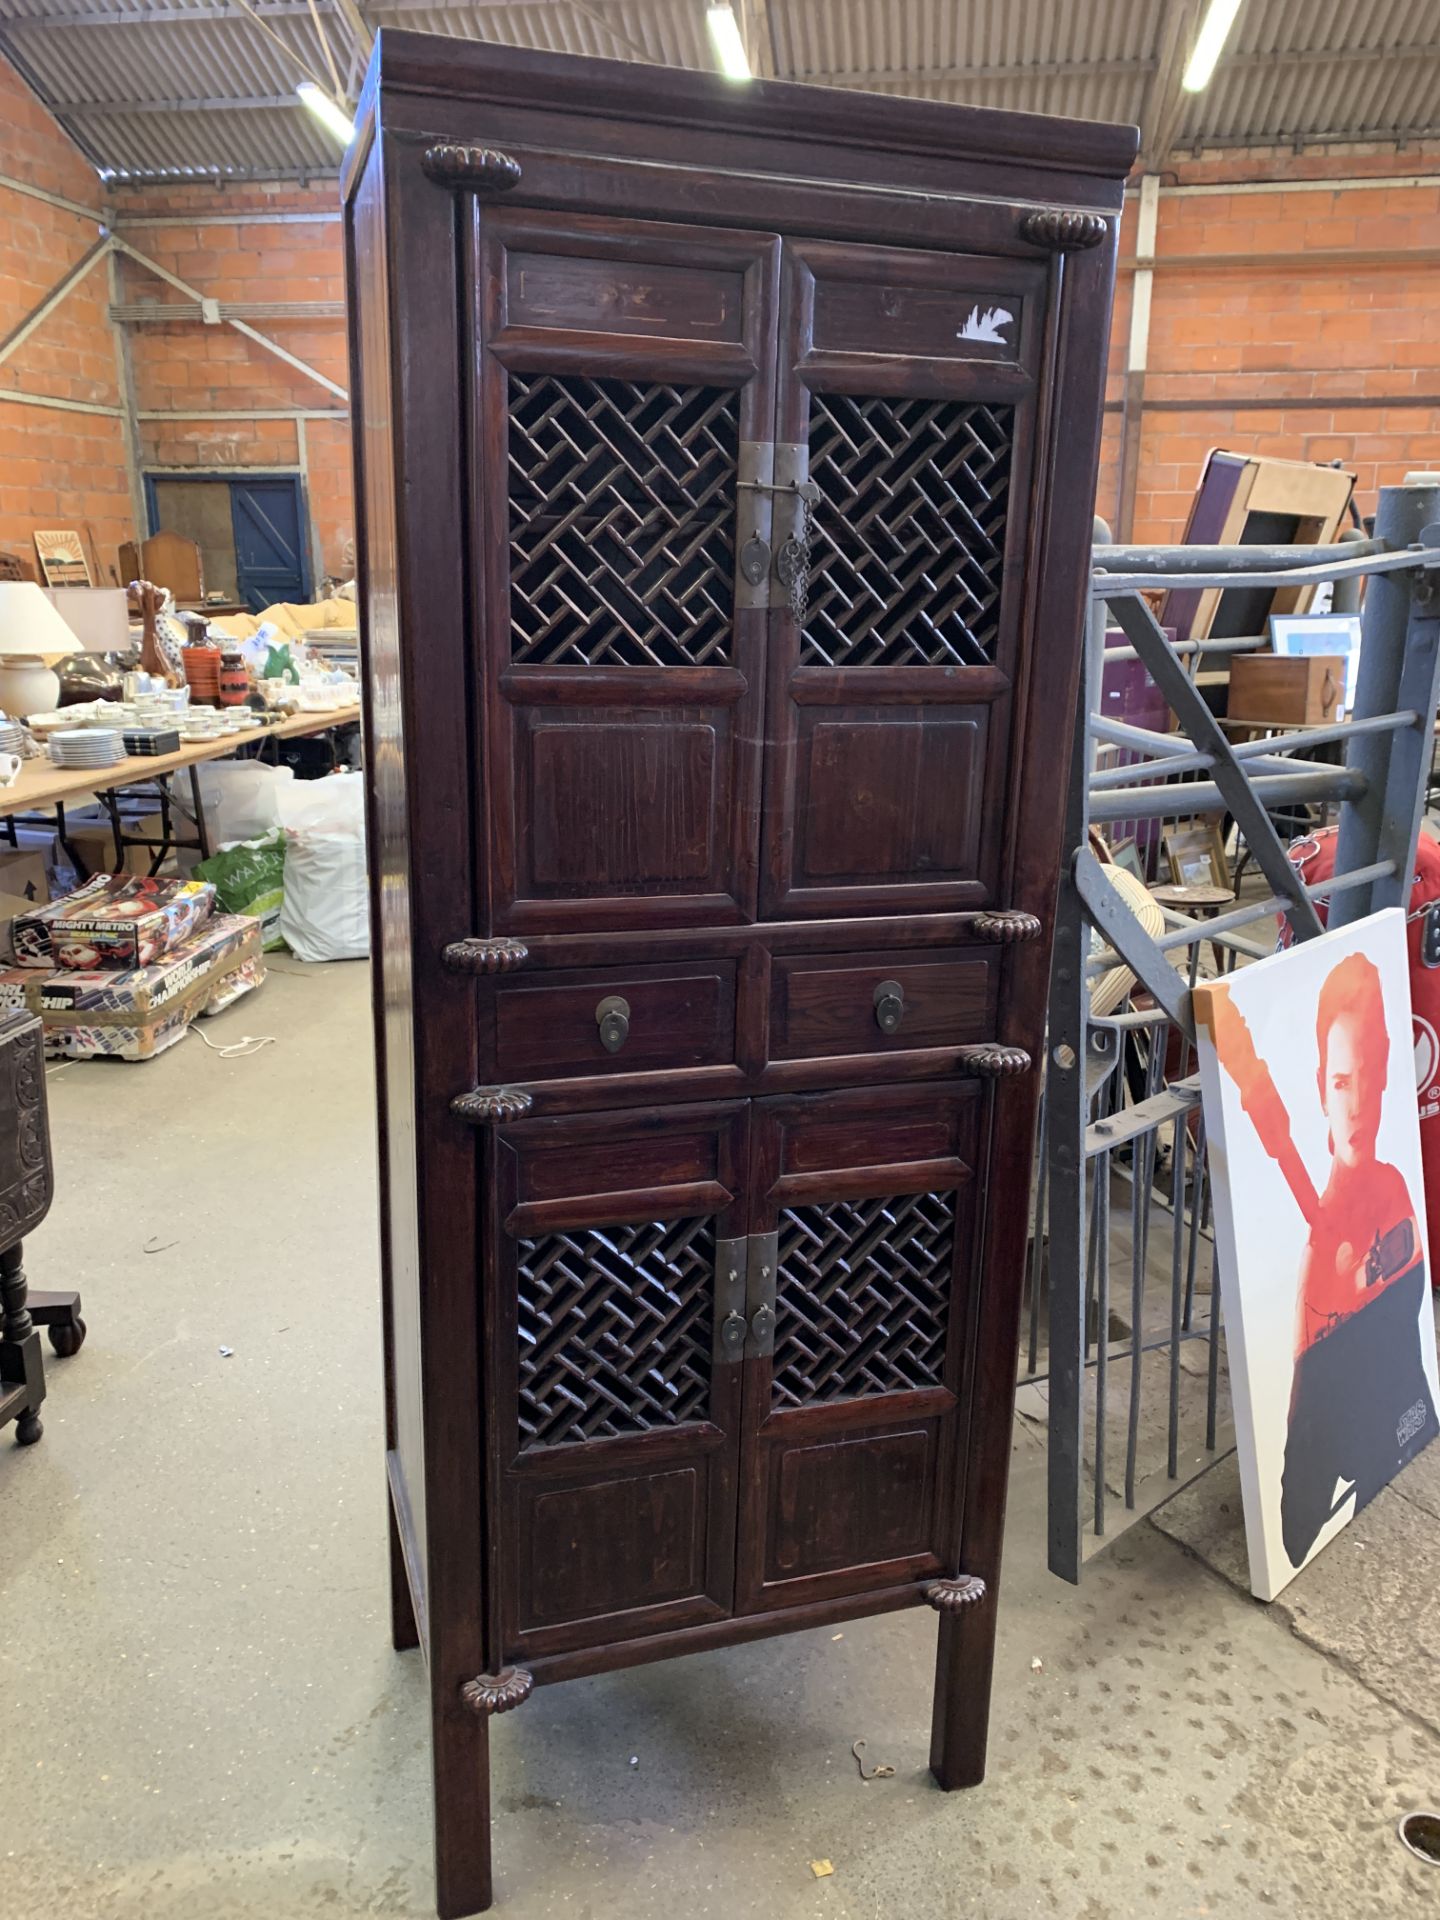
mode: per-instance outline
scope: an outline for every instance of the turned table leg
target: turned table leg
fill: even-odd
[[[5,1377],[28,1387],[28,1403],[16,1422],[17,1445],[32,1445],[41,1438],[43,1429],[38,1410],[46,1392],[39,1336],[27,1308],[27,1284],[23,1264],[23,1244],[18,1242],[0,1254],[0,1340],[6,1350]]]

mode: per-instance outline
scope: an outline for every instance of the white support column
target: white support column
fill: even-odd
[[[1153,290],[1153,266],[1158,226],[1159,175],[1149,172],[1141,178],[1136,245],[1137,267],[1132,277],[1131,308],[1126,357],[1119,466],[1116,536],[1122,543],[1131,538],[1138,481]]]

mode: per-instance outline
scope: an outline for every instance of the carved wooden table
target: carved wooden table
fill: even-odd
[[[905,1606],[939,1613],[931,1769],[947,1790],[983,1777],[1048,949],[1082,638],[1110,291],[1131,130],[432,39],[385,29],[370,74],[345,184],[367,721],[394,1637],[429,1660],[439,1909],[457,1917],[489,1903],[488,1725],[551,1681]]]
[[[52,1200],[52,1176],[47,1117],[41,1019],[18,1008],[0,1016],[0,1250],[0,1426],[15,1421],[17,1443],[29,1446],[40,1439],[43,1429],[39,1413],[46,1391],[40,1334],[28,1309],[22,1238],[44,1219]]]

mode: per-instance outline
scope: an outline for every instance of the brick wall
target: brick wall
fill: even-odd
[[[1133,538],[1160,541],[1179,537],[1205,455],[1212,447],[1342,463],[1357,475],[1357,505],[1373,512],[1378,486],[1398,482],[1409,468],[1440,466],[1440,301],[1434,296],[1440,259],[1440,151],[1440,146],[1402,151],[1352,148],[1305,155],[1243,154],[1198,159],[1161,178],[1149,347]],[[1120,419],[1133,275],[1123,274],[1117,293],[1098,510],[1112,519],[1118,503]],[[1305,179],[1427,176],[1421,184],[1307,190]],[[1121,259],[1134,260],[1137,210],[1132,196],[1122,232]],[[1205,193],[1166,193],[1165,186],[1216,187]],[[1358,258],[1325,259],[1339,250]]]
[[[324,572],[348,571],[353,529],[346,401],[228,324],[208,325],[187,319],[133,323],[130,332],[142,465],[147,469],[306,471],[308,495]],[[343,257],[336,185],[324,181],[309,188],[283,184],[118,188],[110,200],[117,231],[139,251],[202,295],[224,303],[344,303]],[[261,316],[246,322],[343,388],[348,384],[344,322],[339,316]],[[181,291],[129,257],[122,262],[123,298],[128,306],[185,301]],[[311,414],[301,425],[295,418],[224,419],[224,412]]]
[[[1133,537],[1160,540],[1178,537],[1207,451],[1213,446],[1343,462],[1357,473],[1360,508],[1373,511],[1376,489],[1415,466],[1440,466],[1440,301],[1432,297],[1440,258],[1440,143],[1424,149],[1335,148],[1303,155],[1268,152],[1201,156],[1165,173],[1162,186],[1218,190],[1160,194],[1157,237],[1155,274]],[[322,569],[348,571],[354,529],[345,402],[230,327],[187,320],[130,327],[142,467],[199,470],[305,470]],[[102,266],[0,371],[0,546],[27,550],[34,525],[81,526],[106,566],[131,528],[120,421],[110,416],[60,413],[3,401],[5,386],[116,406],[119,398]],[[206,297],[226,302],[339,303],[343,298],[341,236],[335,184],[113,187],[108,218],[132,244]],[[0,187],[0,332],[2,336],[94,240],[94,222]],[[0,170],[100,210],[99,181],[11,70],[0,62]],[[1133,273],[1123,272],[1117,291],[1098,508],[1113,519],[1118,501],[1120,425]],[[347,383],[344,325],[338,317],[254,318],[253,325],[343,387]],[[121,299],[135,305],[182,299],[179,291],[128,259],[120,267]],[[1382,180],[1415,175],[1421,183],[1306,190],[1302,183],[1338,177]],[[1122,259],[1134,262],[1136,207],[1131,196],[1122,233]],[[282,415],[267,419],[222,419],[225,411]],[[1316,258],[1335,249],[1363,256],[1349,261]]]
[[[34,530],[77,529],[85,540],[99,582],[109,581],[117,543],[130,535],[132,515],[121,419],[110,415],[35,406],[5,399],[7,390],[118,409],[119,391],[114,344],[106,319],[107,275],[103,259],[30,338],[0,365],[0,550],[21,555],[35,571]],[[98,238],[102,184],[62,131],[8,66],[0,61],[0,172],[94,211],[78,214],[0,184],[0,338],[7,337]]]

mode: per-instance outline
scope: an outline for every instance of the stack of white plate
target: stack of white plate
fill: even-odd
[[[6,716],[0,715],[0,754],[23,755],[23,730],[19,724]]]
[[[112,728],[92,728],[64,730],[50,734],[49,743],[50,758],[59,766],[76,769],[112,766],[125,757],[121,732]]]

